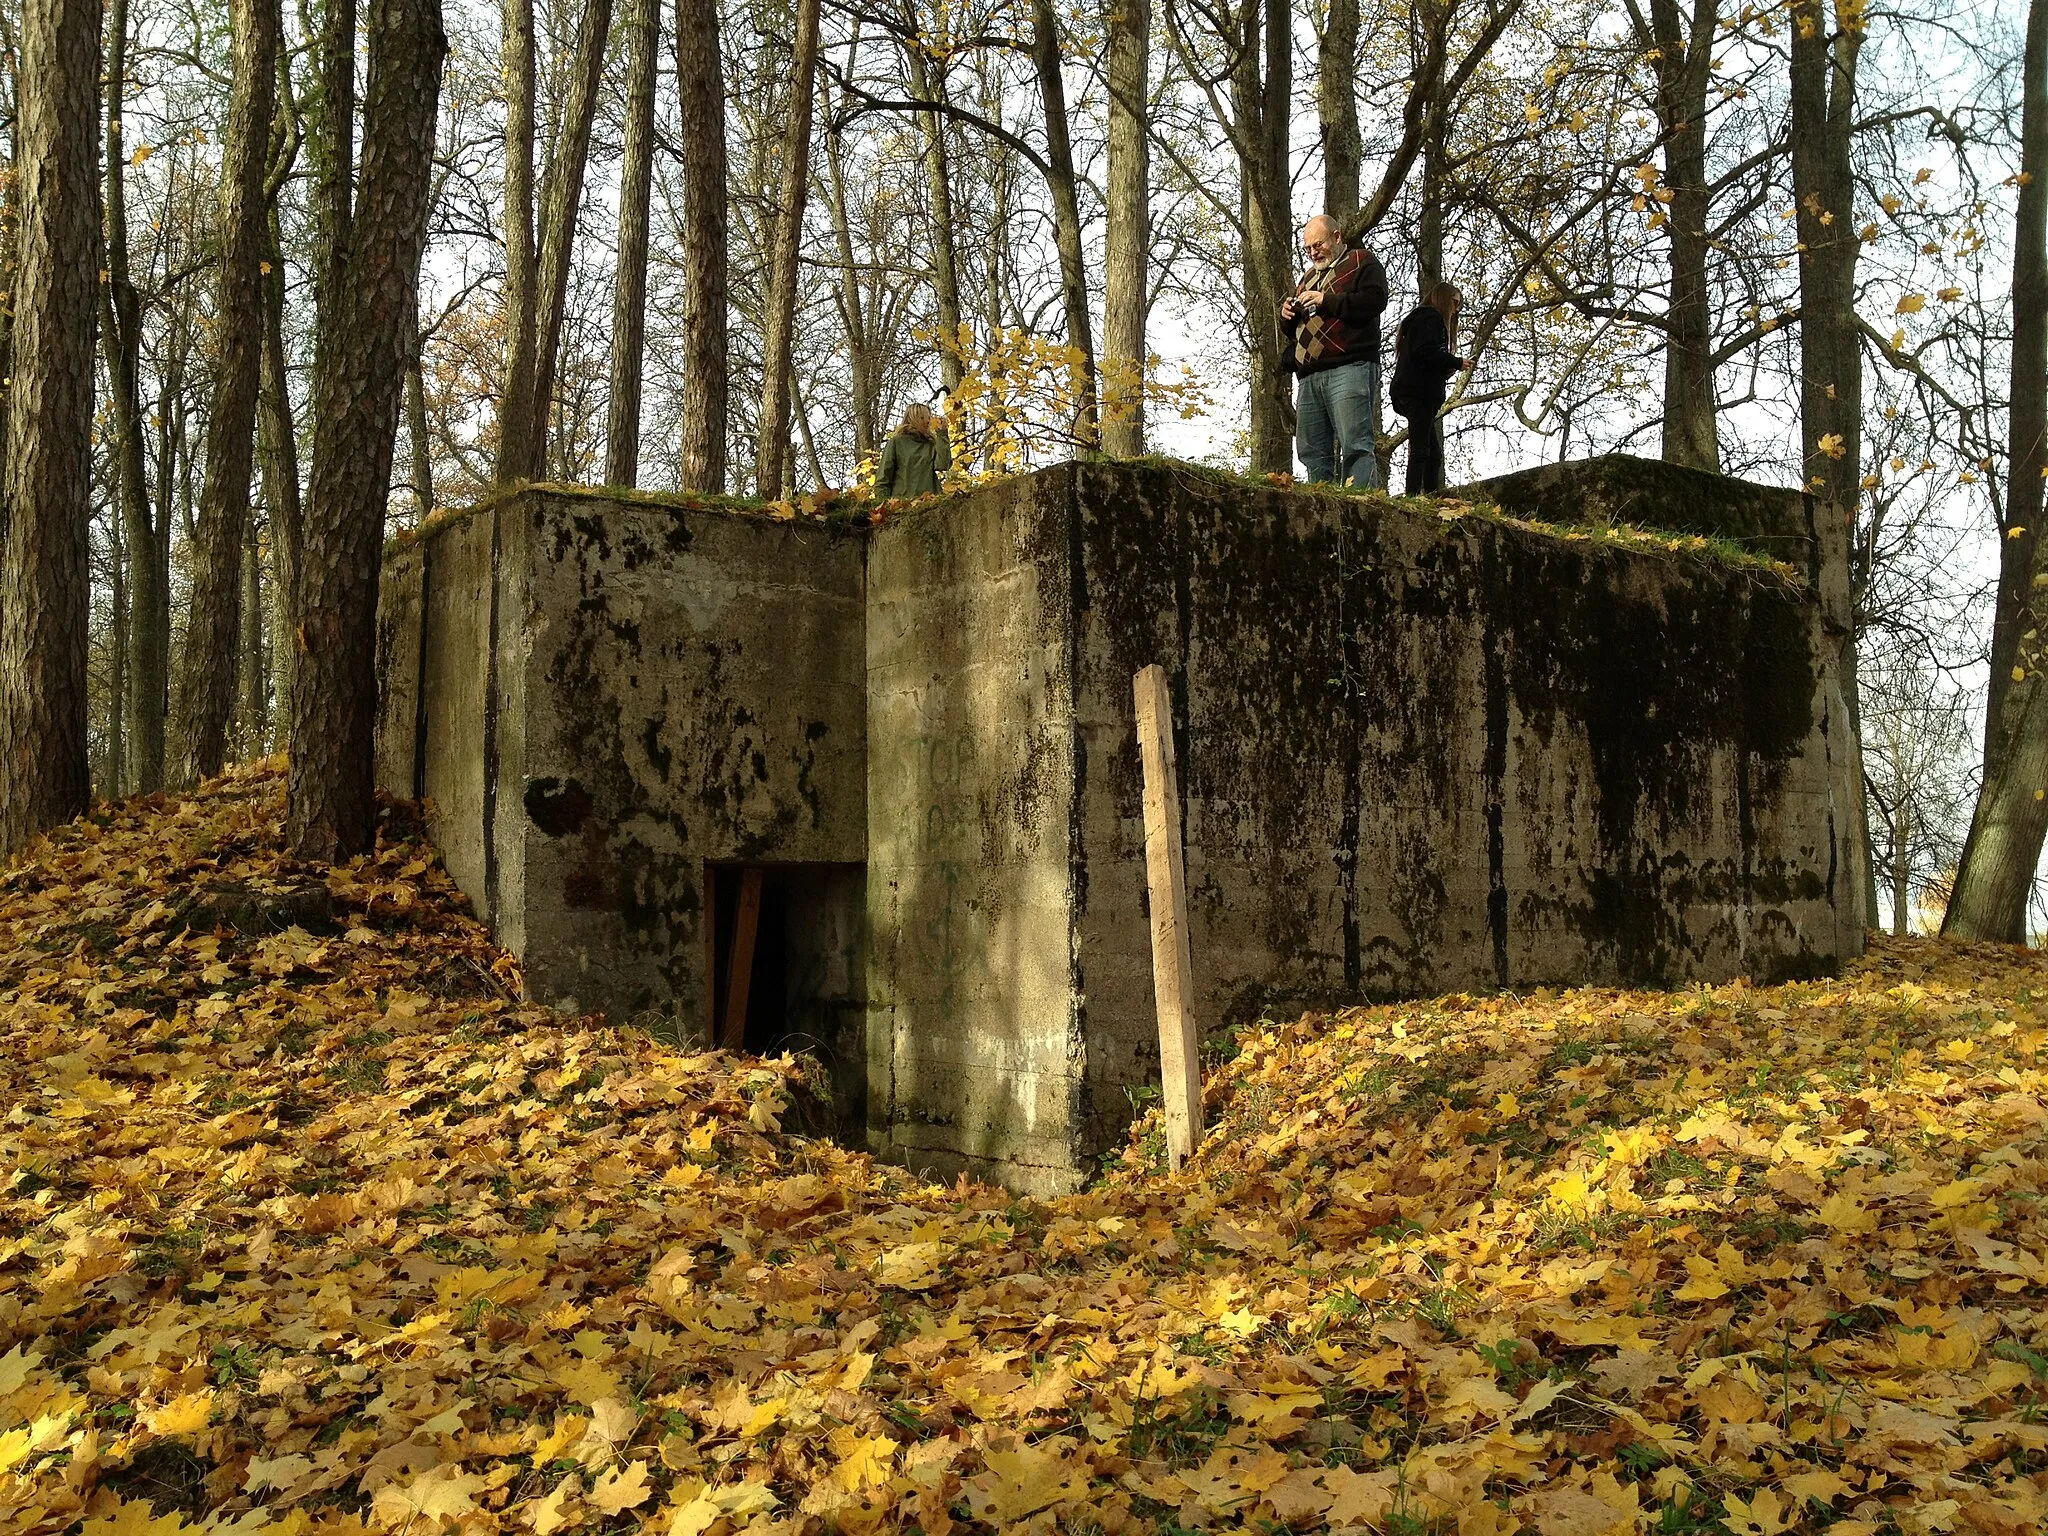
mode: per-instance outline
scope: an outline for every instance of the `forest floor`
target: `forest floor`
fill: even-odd
[[[396,812],[376,857],[329,870],[281,854],[282,779],[274,762],[184,796],[101,808],[0,873],[0,1534],[584,1532],[1304,1530],[1599,1536],[1609,1532],[2031,1533],[2048,1526],[2048,1228],[2043,1221],[2048,959],[2020,949],[1883,940],[1839,981],[1653,993],[1589,989],[1375,1007],[1243,1030],[1210,1074],[1209,1138],[1189,1171],[1161,1172],[1154,1124],[1092,1190],[1040,1203],[978,1185],[938,1186],[779,1126],[801,1094],[797,1066],[690,1050],[518,1003],[516,974]]]

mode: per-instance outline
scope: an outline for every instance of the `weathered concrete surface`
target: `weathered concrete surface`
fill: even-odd
[[[428,800],[430,827],[453,876],[521,960],[530,991],[564,1008],[600,1009],[619,1019],[657,1008],[701,1033],[708,1026],[702,891],[707,861],[858,866],[865,854],[863,547],[844,533],[716,510],[691,510],[532,490],[450,523],[387,560],[380,771],[387,787]],[[857,963],[836,972],[858,1002]]]
[[[387,564],[382,775],[389,788],[427,795],[448,866],[523,959],[536,996],[620,1015],[666,1007],[702,1029],[708,993],[705,894],[760,866],[767,881],[785,1038],[818,1040],[874,1150],[943,1175],[965,1169],[1034,1192],[1073,1187],[1131,1120],[1129,1091],[1158,1081],[1131,673],[1158,660],[1172,677],[1199,1021],[1206,1029],[1310,1001],[1573,982],[1671,983],[1823,972],[1862,947],[1855,752],[1841,702],[1831,547],[1800,496],[1679,477],[1687,504],[1665,518],[1789,555],[1806,580],[1702,555],[1557,536],[1489,517],[1244,484],[1168,464],[1065,466],[931,505],[869,534],[531,491],[442,530]],[[1503,494],[1543,520],[1656,522],[1656,507],[1625,505],[1626,467],[1595,463],[1574,518],[1567,472]]]
[[[1073,913],[1086,872],[1075,862],[1076,741],[1073,729],[1073,567],[1068,542],[1073,476],[1052,471],[961,496],[881,532],[870,545],[868,626],[869,914],[875,961],[869,980],[870,1146],[943,1175],[964,1169],[1033,1191],[1072,1187],[1087,1051],[1073,946]]]
[[[872,909],[880,962],[871,995],[889,1010],[869,1107],[876,1146],[945,1171],[960,1165],[1033,1186],[1071,1182],[1131,1119],[1127,1090],[1158,1080],[1131,673],[1160,660],[1172,676],[1199,1023],[1211,1030],[1271,1007],[1462,988],[1589,982],[1653,983],[1821,972],[1862,946],[1851,794],[1857,770],[1819,600],[1805,584],[1713,559],[1625,548],[1333,495],[1254,489],[1168,466],[1071,466],[1021,489],[950,502],[879,532],[870,559],[870,889],[890,898]]]

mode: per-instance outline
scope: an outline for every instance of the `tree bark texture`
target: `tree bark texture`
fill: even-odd
[[[323,349],[338,340],[340,328],[328,319],[341,303],[349,280],[347,261],[350,253],[355,174],[357,0],[322,0],[316,45],[318,69],[308,146],[313,165],[312,203],[316,254],[312,272],[315,304],[314,371],[316,378],[327,373],[328,357]]]
[[[1324,29],[1318,43],[1317,103],[1320,135],[1324,159],[1324,212],[1341,222],[1355,214],[1359,203],[1363,148],[1357,105],[1357,64],[1360,20],[1358,0],[1331,0]]]
[[[100,798],[117,799],[125,796],[126,749],[125,744],[126,674],[129,643],[129,618],[126,559],[120,511],[117,504],[109,520],[109,657],[107,694],[105,704],[105,754],[95,792]],[[4,543],[5,511],[0,508],[0,543]],[[11,275],[9,291],[13,291]]]
[[[1077,353],[1073,437],[1085,452],[1096,448],[1099,436],[1095,352],[1083,251],[1083,233],[1067,118],[1060,36],[1051,0],[1033,0],[1032,52],[1039,80],[1047,143],[1048,190],[1052,206],[1062,282],[1062,299],[1068,344]]]
[[[105,267],[109,275],[100,295],[101,333],[110,388],[115,480],[127,562],[128,654],[125,675],[125,788],[132,793],[148,793],[162,786],[165,767],[165,733],[169,688],[169,573],[165,540],[158,529],[149,494],[140,395],[141,311],[130,270],[125,183],[127,153],[122,132],[129,16],[127,0],[112,0],[107,15]]]
[[[607,416],[606,484],[629,487],[636,486],[641,422],[650,204],[653,162],[656,67],[662,16],[660,0],[630,0],[625,22],[629,57],[613,314],[611,374]]]
[[[266,186],[281,18],[277,0],[234,0],[232,87],[222,172],[215,333],[218,338],[179,707],[184,746],[178,777],[186,785],[220,772],[234,705],[241,624],[238,609],[243,576],[242,545],[249,514],[254,441],[262,368],[268,216]]]
[[[497,478],[502,483],[520,478],[533,456],[525,435],[530,416],[536,351],[538,274],[534,227],[535,93],[534,0],[504,0],[502,46],[507,109],[504,184],[504,219],[507,265],[504,294],[505,359],[498,413]]]
[[[1712,57],[1719,27],[1718,0],[1693,0],[1689,31],[1677,0],[1651,0],[1647,36],[1641,38],[1655,54],[1656,104],[1664,145],[1664,183],[1672,198],[1664,209],[1670,247],[1666,337],[1662,457],[1667,461],[1718,472],[1719,460],[1712,307],[1707,270],[1711,195],[1708,186],[1706,116]],[[1846,223],[1850,214],[1846,205],[1837,214],[1837,223]]]
[[[1856,269],[1861,247],[1853,216],[1854,181],[1851,160],[1862,23],[1830,33],[1830,14],[1823,0],[1797,0],[1790,15],[1791,161],[1799,245],[1802,455],[1807,488],[1816,500],[1816,517],[1852,530],[1859,500],[1862,390],[1860,334],[1854,307]],[[1859,837],[1866,922],[1875,893],[1868,811],[1858,776],[1857,824],[1848,835]],[[1839,636],[1844,697],[1852,734],[1861,731],[1856,683],[1855,635]]]
[[[292,635],[296,610],[295,592],[303,525],[298,447],[289,390],[288,367],[283,335],[284,273],[277,208],[274,201],[269,214],[269,270],[264,287],[263,371],[259,430],[264,502],[268,513],[273,594],[271,655],[279,729],[279,746],[288,750],[289,705],[296,651]]]
[[[0,187],[0,291],[10,295],[17,290],[19,267],[20,182],[18,176],[8,176]],[[14,316],[12,304],[0,304],[0,380],[12,377]],[[4,480],[8,390],[0,385],[0,480]],[[5,537],[6,513],[4,501],[0,501],[0,540]],[[117,583],[125,579],[116,554],[115,579]],[[116,702],[113,718],[118,722],[120,693],[116,690],[113,696]],[[118,540],[118,511],[114,523]],[[18,87],[14,92],[14,99],[18,100]],[[114,760],[118,764],[121,760],[117,753]]]
[[[1962,937],[2024,942],[2027,910],[2048,822],[2048,658],[2040,638],[2048,611],[2048,541],[2040,538],[2048,425],[2048,0],[2031,0],[2022,73],[2021,184],[2015,221],[2007,530],[2026,531],[2001,540],[2003,564],[1997,602],[1984,778],[1942,932]]]
[[[423,361],[424,337],[419,334],[416,316],[413,325],[413,344],[406,368],[404,409],[408,434],[408,464],[416,519],[423,523],[434,511],[435,497],[431,439],[424,396]]]
[[[390,477],[431,185],[421,171],[432,155],[439,87],[447,47],[438,0],[371,0],[368,30],[369,63],[358,196],[346,260],[351,279],[335,311],[326,367],[314,380],[315,430],[311,487],[299,567],[287,835],[300,857],[335,862],[368,851],[374,843],[373,742],[375,708],[374,629],[383,514]]]
[[[1106,29],[1108,105],[1102,385],[1102,448],[1111,457],[1135,457],[1146,452],[1144,402],[1150,237],[1149,202],[1149,0],[1108,0]]]
[[[87,808],[90,798],[87,701],[90,481],[98,200],[95,190],[102,12],[97,0],[24,0],[14,161],[22,185],[19,266],[4,491],[8,510],[0,554],[0,856]]]
[[[541,479],[547,474],[554,391],[580,205],[612,14],[612,0],[586,0],[579,28],[576,51],[559,137],[549,158],[544,184],[544,220],[541,231],[534,370],[520,429],[523,457],[514,463],[512,479]]]
[[[1992,780],[2018,716],[2004,707],[2015,665],[2031,671],[2033,658],[2022,655],[2021,637],[2030,630],[2040,634],[2048,603],[2038,600],[2033,583],[2042,530],[2043,482],[2040,473],[2044,380],[2021,359],[2041,358],[2048,331],[2048,259],[2041,250],[2038,233],[2048,215],[2048,186],[2043,186],[2043,171],[2048,168],[2048,117],[2028,118],[2039,91],[2048,90],[2031,71],[2031,51],[2022,70],[2022,166],[2032,174],[2019,190],[2013,268],[2014,326],[2009,415],[2009,484],[2000,533],[2000,577],[1994,609],[1984,744],[1984,782]],[[2029,10],[2028,45],[2033,47],[2035,27],[2042,24],[2039,5]],[[2037,149],[2027,136],[2030,121],[2044,140]]]
[[[951,186],[943,112],[935,110],[924,115],[925,151],[934,289],[942,382],[949,395],[959,387],[965,375],[963,350],[962,317]],[[914,92],[918,100],[937,103],[943,99],[944,80],[934,75],[921,41],[913,38],[905,47]]]
[[[1418,300],[1426,296],[1444,276],[1444,252],[1450,191],[1449,116],[1432,106],[1420,156],[1421,176],[1419,187],[1416,274]]]
[[[837,128],[827,128],[825,154],[833,227],[841,268],[835,299],[846,335],[850,364],[851,421],[856,460],[864,461],[878,450],[880,439],[877,417],[879,390],[878,369],[852,235],[851,218],[843,166],[843,140]],[[825,117],[831,121],[830,99],[823,103]]]
[[[757,493],[766,499],[786,493],[795,482],[790,447],[794,327],[804,221],[810,175],[810,148],[820,26],[818,0],[797,0],[788,119],[783,151],[782,175],[769,267],[763,362],[763,381],[757,464]]]
[[[1244,0],[1237,69],[1231,82],[1242,182],[1244,298],[1252,346],[1250,404],[1252,473],[1286,473],[1293,468],[1292,376],[1285,372],[1277,308],[1292,285],[1292,223],[1287,141],[1292,85],[1291,0]]]
[[[244,539],[242,549],[240,620],[240,644],[242,656],[239,673],[240,691],[238,710],[240,725],[239,755],[247,760],[263,755],[268,732],[268,682],[264,638],[264,590],[259,539],[253,535]]]
[[[726,421],[729,390],[728,271],[729,229],[722,48],[717,0],[677,0],[677,50],[684,176],[684,231],[685,303],[680,483],[685,490],[716,494],[725,491],[727,475]]]

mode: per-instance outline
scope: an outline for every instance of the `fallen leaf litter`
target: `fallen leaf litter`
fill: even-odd
[[[400,817],[374,857],[337,869],[295,866],[279,852],[282,780],[270,762],[185,797],[114,807],[53,835],[0,881],[0,1534],[646,1532],[1352,1530],[1594,1536],[1633,1531],[2021,1536],[2048,1526],[2048,1238],[2040,1221],[2048,964],[2026,950],[1886,940],[1839,981],[1437,999],[1244,1028],[1209,1074],[1209,1136],[1188,1172],[1164,1176],[1156,1115],[1097,1186],[1063,1201],[1023,1201],[982,1185],[942,1187],[783,1127],[807,1092],[805,1064],[690,1050],[517,1002],[517,975]]]

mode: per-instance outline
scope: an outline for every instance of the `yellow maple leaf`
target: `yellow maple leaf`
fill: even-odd
[[[1824,1468],[1816,1468],[1784,1477],[1782,1487],[1800,1501],[1811,1499],[1826,1504],[1851,1489],[1851,1484],[1835,1473]]]
[[[644,1502],[655,1490],[649,1485],[646,1463],[639,1461],[632,1461],[602,1476],[585,1497],[587,1503],[607,1515],[617,1515]]]
[[[1855,1196],[1845,1192],[1836,1192],[1823,1202],[1815,1215],[1822,1224],[1839,1233],[1852,1234],[1875,1231],[1879,1224],[1879,1211],[1867,1207]]]
[[[892,1476],[897,1443],[885,1434],[862,1436],[850,1427],[842,1426],[834,1430],[828,1441],[839,1460],[830,1475],[831,1482],[842,1490],[853,1492],[887,1483]]]
[[[875,1278],[882,1285],[905,1290],[927,1290],[939,1282],[937,1268],[944,1255],[944,1246],[938,1240],[905,1244],[887,1249],[878,1258],[874,1267]]]
[[[1533,1523],[1541,1536],[1622,1536],[1636,1530],[1639,1516],[1634,1509],[1624,1509],[1581,1488],[1566,1487],[1535,1492],[1516,1501],[1515,1508]]]
[[[1779,1495],[1771,1488],[1761,1488],[1746,1499],[1732,1493],[1724,1499],[1724,1521],[1735,1536],[1779,1536],[1793,1523],[1785,1518],[1787,1510]]]
[[[147,1499],[124,1500],[111,1514],[88,1519],[83,1524],[78,1536],[178,1536],[182,1532],[197,1529],[188,1525],[183,1513],[174,1510],[158,1517]]]
[[[5,1354],[0,1356],[0,1397],[9,1396],[22,1387],[41,1364],[44,1355],[39,1351],[25,1354],[23,1344],[17,1343]]]
[[[1472,1376],[1456,1383],[1445,1396],[1441,1407],[1445,1417],[1455,1420],[1472,1418],[1475,1414],[1482,1414],[1497,1421],[1506,1419],[1518,1407],[1517,1400],[1488,1376]]]
[[[214,1402],[214,1393],[210,1388],[181,1395],[142,1416],[144,1425],[153,1433],[164,1437],[193,1433],[208,1427]]]
[[[465,1473],[459,1463],[447,1463],[427,1470],[405,1484],[394,1481],[378,1489],[372,1500],[371,1517],[374,1524],[385,1529],[417,1531],[422,1520],[430,1530],[439,1520],[455,1520],[477,1508],[475,1495],[485,1487],[484,1475]]]
[[[259,1493],[268,1490],[287,1490],[313,1468],[313,1463],[310,1457],[294,1453],[271,1459],[253,1457],[246,1468],[243,1486],[244,1492]]]
[[[1285,1479],[1290,1469],[1288,1457],[1277,1451],[1226,1445],[1214,1450],[1199,1468],[1177,1473],[1178,1479],[1210,1514],[1223,1515],[1239,1510]]]
[[[582,1484],[579,1476],[572,1472],[565,1475],[550,1492],[534,1503],[529,1516],[535,1536],[552,1536],[570,1524],[573,1516],[564,1506],[580,1493]]]
[[[1397,1467],[1363,1474],[1346,1466],[1325,1471],[1319,1476],[1322,1485],[1332,1498],[1324,1516],[1331,1526],[1356,1525],[1382,1526],[1396,1499],[1401,1473]]]
[[[697,1484],[693,1486],[679,1484],[674,1491],[679,1498],[664,1536],[700,1536],[721,1520],[730,1520],[737,1524],[754,1515],[770,1512],[779,1507],[778,1497],[764,1484],[757,1482],[741,1482],[714,1487]],[[686,1492],[692,1496],[681,1500]]]
[[[1074,1459],[1076,1443],[1068,1437],[1056,1437],[1034,1445],[1023,1445],[1011,1450],[990,1449],[982,1454],[986,1471],[965,1483],[963,1492],[976,1519],[1000,1526],[1015,1522],[1064,1500],[1085,1496],[1091,1476],[1087,1465]]]

